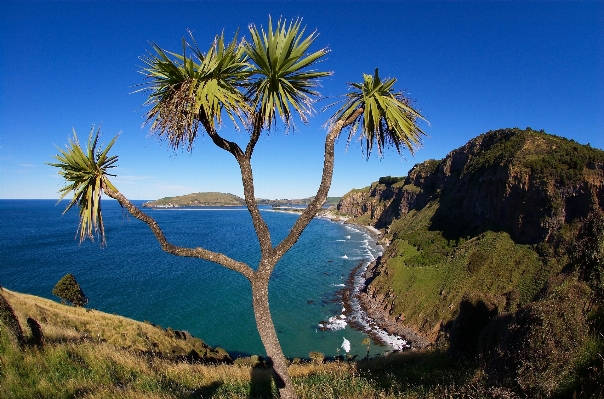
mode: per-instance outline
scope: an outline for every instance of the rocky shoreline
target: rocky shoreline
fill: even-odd
[[[393,347],[394,350],[403,350],[411,348],[424,348],[431,343],[412,329],[402,325],[392,318],[381,302],[368,293],[368,284],[375,276],[377,272],[377,266],[381,258],[379,257],[370,263],[362,262],[350,272],[344,288],[338,292],[337,296],[342,301],[347,322],[353,327],[367,333],[377,343]],[[322,211],[316,216],[335,222],[340,222],[354,225],[367,231],[372,238],[382,247],[387,247],[389,242],[383,239],[381,230],[369,225],[363,225],[351,222],[349,217],[333,213],[333,207]],[[302,210],[282,209],[274,209],[278,212],[299,212]]]
[[[364,285],[357,295],[360,305],[363,310],[372,321],[389,334],[399,336],[408,341],[412,348],[425,348],[431,343],[411,328],[404,326],[392,319],[388,311],[385,310],[382,303],[368,293],[368,283],[375,277],[377,265],[381,258],[378,258],[368,266],[363,274]]]
[[[351,271],[346,282],[346,286],[339,294],[342,300],[347,318],[352,327],[365,331],[374,341],[391,346],[396,350],[401,350],[411,348],[423,348],[429,345],[429,341],[409,327],[405,327],[393,320],[380,302],[368,293],[368,284],[375,276],[381,257],[367,264],[363,261]],[[349,221],[349,217],[334,214],[330,209],[322,212],[319,216],[336,222],[349,223],[364,229],[374,238],[379,245],[387,247],[388,243],[382,239],[382,232],[373,226],[361,225]],[[365,320],[361,320],[360,312],[365,314]],[[393,346],[389,341],[396,341]],[[405,340],[407,345],[400,343]]]

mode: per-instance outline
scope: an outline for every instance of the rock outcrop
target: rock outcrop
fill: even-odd
[[[356,218],[368,217],[376,228],[385,229],[395,220],[413,210],[419,211],[432,201],[439,201],[439,208],[432,220],[432,227],[441,230],[452,237],[461,235],[472,236],[488,228],[508,231],[519,243],[538,243],[546,240],[564,224],[587,216],[592,209],[604,207],[604,160],[602,152],[565,139],[530,130],[507,129],[486,133],[472,140],[462,147],[452,151],[442,161],[430,160],[414,166],[404,180],[393,185],[375,183],[364,189],[351,191],[342,198],[337,207],[339,212]]]

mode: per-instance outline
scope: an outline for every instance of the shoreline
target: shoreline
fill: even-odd
[[[377,258],[360,262],[350,273],[343,289],[338,292],[343,304],[343,313],[351,327],[366,333],[376,342],[390,347],[394,351],[407,350],[426,347],[429,343],[425,339],[410,328],[402,326],[390,319],[388,314],[381,308],[379,303],[370,297],[367,293],[367,282],[371,280],[374,275],[374,271],[381,258],[381,253]],[[348,222],[352,218],[334,214],[328,209],[323,211],[317,216],[335,222],[350,224],[363,229],[385,250],[389,243],[381,239],[384,233],[372,226]]]
[[[394,351],[398,351],[424,348],[428,346],[429,342],[411,328],[403,326],[391,319],[389,314],[385,311],[378,301],[371,297],[367,292],[367,282],[372,280],[375,275],[375,270],[381,259],[381,253],[377,258],[364,260],[359,265],[352,269],[345,283],[345,287],[336,293],[343,305],[342,314],[345,318],[340,321],[345,321],[353,328],[366,333],[375,343],[390,347]],[[320,211],[315,217],[338,223],[348,224],[364,230],[384,251],[389,245],[389,241],[383,240],[383,232],[372,226],[355,223],[350,221],[351,217],[334,214],[331,207]],[[301,211],[286,209],[274,209],[275,212],[298,213]],[[327,326],[331,322],[323,322]],[[341,320],[335,317],[336,322]]]

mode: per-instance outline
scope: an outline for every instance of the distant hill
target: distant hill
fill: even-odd
[[[201,206],[245,206],[245,200],[235,195],[229,193],[209,192],[203,192],[199,193],[194,193],[181,196],[169,197],[165,197],[158,200],[145,202],[142,207],[178,207]],[[302,199],[277,199],[273,200],[267,199],[257,199],[258,205],[282,206],[293,205],[308,205],[315,197],[309,197]],[[339,201],[341,197],[328,197],[326,201],[326,205],[336,205]]]
[[[275,200],[267,199],[257,199],[258,205],[284,206],[293,205],[307,205],[311,203],[314,198],[314,196],[306,198],[300,199],[273,199]],[[325,205],[337,205],[342,197],[327,197]]]
[[[229,193],[209,192],[205,192],[201,193],[194,193],[181,196],[169,197],[162,198],[158,200],[146,202],[141,206],[148,207],[175,207],[198,206],[241,206],[245,205],[245,201],[241,198],[235,195]]]

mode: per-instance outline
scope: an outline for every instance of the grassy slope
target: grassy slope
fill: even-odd
[[[228,354],[221,348],[212,348],[206,345],[201,339],[193,337],[189,333],[176,332],[169,328],[165,330],[148,323],[135,321],[121,316],[109,314],[91,309],[64,305],[47,299],[25,294],[18,293],[3,289],[1,293],[11,305],[22,326],[27,327],[26,321],[28,317],[37,321],[42,327],[46,342],[50,343],[61,342],[68,342],[81,343],[93,341],[106,343],[113,346],[127,349],[134,352],[141,352],[160,355],[164,357],[186,356],[194,349],[200,356],[209,360],[220,360],[228,358]]]
[[[23,328],[27,343],[24,350],[17,349],[12,343],[6,326],[0,320],[0,397],[4,399],[31,398],[212,398],[271,398],[277,393],[271,381],[271,373],[257,357],[238,359],[233,365],[190,362],[140,353],[150,348],[147,341],[156,341],[160,348],[170,348],[184,343],[160,328],[102,312],[66,306],[39,297],[3,290],[1,293],[11,305]],[[356,362],[342,360],[329,362],[294,360],[289,368],[300,398],[438,398],[447,393],[455,393],[470,380],[479,382],[481,377],[474,363],[460,363],[438,351],[401,354]],[[37,317],[46,338],[43,348],[35,346],[26,322],[27,317]],[[476,385],[469,389],[479,394],[487,391],[483,384]],[[95,334],[101,334],[102,339],[95,338]],[[143,333],[149,339],[141,340]]]
[[[235,364],[205,364],[161,357],[141,353],[140,331],[169,348],[183,343],[162,329],[114,315],[61,305],[45,299],[4,290],[0,293],[8,300],[23,327],[27,343],[22,351],[12,344],[7,326],[0,321],[0,397],[4,399],[63,398],[275,398],[276,389],[271,380],[271,371],[256,357],[235,360]],[[408,352],[365,360],[309,361],[294,359],[289,368],[299,398],[438,398],[449,397],[482,398],[515,398],[514,389],[490,382],[479,362],[450,356],[443,349],[433,348],[429,350]],[[602,349],[602,341],[586,340],[578,359],[575,353],[564,350],[560,358],[571,360],[578,364],[579,371],[574,374],[567,371],[563,376],[569,389],[562,392],[562,398],[579,391],[576,387],[579,383],[596,385],[591,392],[601,391],[604,362],[596,362]],[[46,339],[43,348],[35,346],[24,318],[38,315]],[[105,339],[93,339],[83,330],[93,322],[104,333]],[[570,318],[562,317],[554,328],[563,328]],[[571,334],[566,341],[572,343],[577,337]],[[543,356],[536,352],[537,363]],[[543,311],[552,311],[546,306]]]
[[[434,226],[435,214],[440,210],[458,207],[458,202],[449,203],[451,195],[437,194],[435,199],[422,209],[412,211],[392,223],[387,233],[393,239],[391,247],[386,252],[382,273],[371,283],[376,292],[389,299],[391,316],[404,320],[406,324],[435,340],[440,324],[449,322],[455,317],[459,304],[464,297],[480,294],[499,307],[500,311],[512,311],[529,303],[551,277],[559,273],[568,264],[567,247],[578,227],[578,222],[562,225],[554,234],[559,239],[537,245],[518,244],[507,232],[482,228],[477,232],[466,229],[462,221],[447,220],[448,230],[459,232],[457,240],[447,239],[448,235]],[[552,203],[543,203],[543,207],[562,208],[559,192],[573,187],[583,181],[591,181],[599,175],[592,165],[604,162],[604,151],[581,145],[573,141],[531,130],[508,129],[483,135],[483,144],[493,140],[489,147],[474,154],[465,166],[461,176],[470,176],[471,183],[480,186],[483,178],[488,179],[506,167],[513,173],[523,172],[537,182],[544,182],[543,189],[551,189]],[[425,176],[436,170],[441,161],[432,160],[416,166]],[[403,185],[402,181],[395,184],[417,194],[425,188],[411,184]]]
[[[540,290],[552,271],[559,272],[561,267],[559,262],[544,262],[530,246],[516,244],[507,233],[487,231],[469,240],[454,241],[445,239],[438,231],[429,231],[424,224],[431,214],[429,205],[422,213],[414,211],[394,223],[389,231],[397,236],[387,254],[387,273],[380,274],[372,284],[383,295],[389,292],[394,304],[390,313],[396,316],[403,315],[405,324],[435,339],[440,325],[453,319],[463,298],[469,295],[478,294],[486,296],[500,308],[513,310],[528,303]]]
[[[450,229],[461,233],[453,240],[433,225],[434,216],[440,207],[447,206],[448,198],[437,197],[421,210],[414,210],[392,223],[387,231],[393,242],[385,253],[378,274],[371,283],[370,290],[381,302],[391,317],[420,332],[440,345],[453,345],[453,335],[459,343],[456,355],[477,356],[491,383],[498,384],[532,397],[565,397],[584,392],[600,397],[604,396],[604,331],[603,310],[574,264],[570,264],[569,252],[582,219],[563,225],[553,234],[551,241],[528,245],[516,242],[505,229],[467,229],[462,222]],[[553,201],[542,206],[561,207],[560,192],[583,182],[595,182],[600,175],[594,165],[604,163],[604,152],[560,138],[533,131],[512,136],[471,159],[462,173],[470,175],[471,181],[481,185],[482,173],[489,173],[506,164],[515,172],[522,170],[545,187],[554,187]],[[476,323],[477,318],[492,310],[496,318],[486,320],[484,324]],[[411,188],[418,192],[424,188],[409,184],[405,189]],[[462,315],[461,303],[466,303],[467,314]]]

